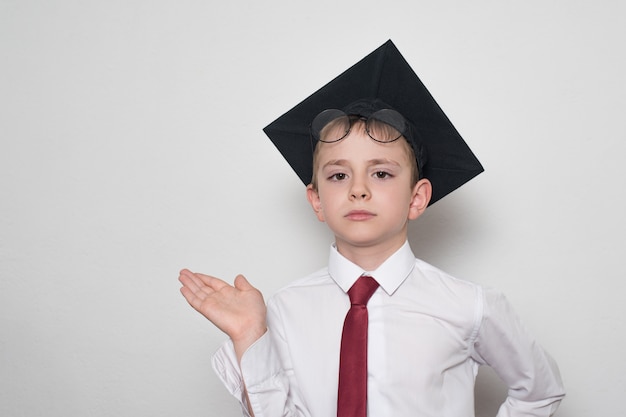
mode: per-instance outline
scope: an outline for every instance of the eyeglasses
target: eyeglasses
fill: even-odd
[[[407,128],[407,123],[403,116],[397,111],[390,109],[382,109],[373,113],[368,117],[347,114],[341,110],[335,109],[326,109],[316,116],[311,124],[311,135],[314,140],[327,143],[337,142],[348,136],[355,121],[362,120],[365,122],[365,129],[370,138],[377,142],[386,143],[392,142],[406,134]]]

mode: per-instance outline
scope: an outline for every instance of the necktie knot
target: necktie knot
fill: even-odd
[[[369,300],[378,287],[379,285],[373,277],[367,276],[361,276],[353,285],[349,290],[348,293],[352,305],[361,305],[366,306]]]

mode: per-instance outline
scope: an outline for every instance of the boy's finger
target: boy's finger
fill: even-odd
[[[213,291],[205,287],[199,279],[195,278],[192,275],[182,274],[179,276],[179,280],[185,289],[199,296],[200,297],[205,298],[205,296],[210,294]]]
[[[224,287],[231,285],[216,277],[211,276],[199,273],[193,273],[194,277],[207,286],[213,290],[218,291]]]
[[[214,277],[198,273],[195,273],[186,269],[180,271],[180,277],[186,277],[194,282],[198,287],[207,286],[212,287],[216,286],[220,287],[220,280]]]
[[[191,306],[198,311],[201,311],[202,305],[204,300],[203,297],[198,297],[197,295],[198,293],[193,291],[189,288],[184,286],[180,290],[180,291],[184,297]]]
[[[255,289],[243,275],[238,275],[235,279],[234,283],[236,288],[243,291],[246,290]]]

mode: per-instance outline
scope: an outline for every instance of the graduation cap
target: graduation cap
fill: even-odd
[[[432,182],[433,192],[430,204],[432,204],[481,173],[483,167],[391,40],[381,46],[263,129],[267,135],[291,166],[305,185],[311,183],[313,150],[311,144],[310,125],[315,116],[324,110],[334,108],[338,109],[355,108],[354,103],[358,101],[384,102],[404,116],[415,133],[412,138],[407,138],[415,150],[425,148],[426,158],[421,157],[422,152],[416,152],[421,177],[427,178]],[[369,114],[358,114],[365,117]]]

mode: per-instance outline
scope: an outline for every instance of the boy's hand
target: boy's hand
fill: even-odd
[[[233,286],[215,277],[197,273],[185,269],[180,272],[179,280],[182,284],[181,292],[190,305],[199,312],[230,337],[233,342],[237,356],[240,360],[245,350],[263,335],[266,331],[266,307],[261,292],[254,288],[241,274],[236,277]]]

